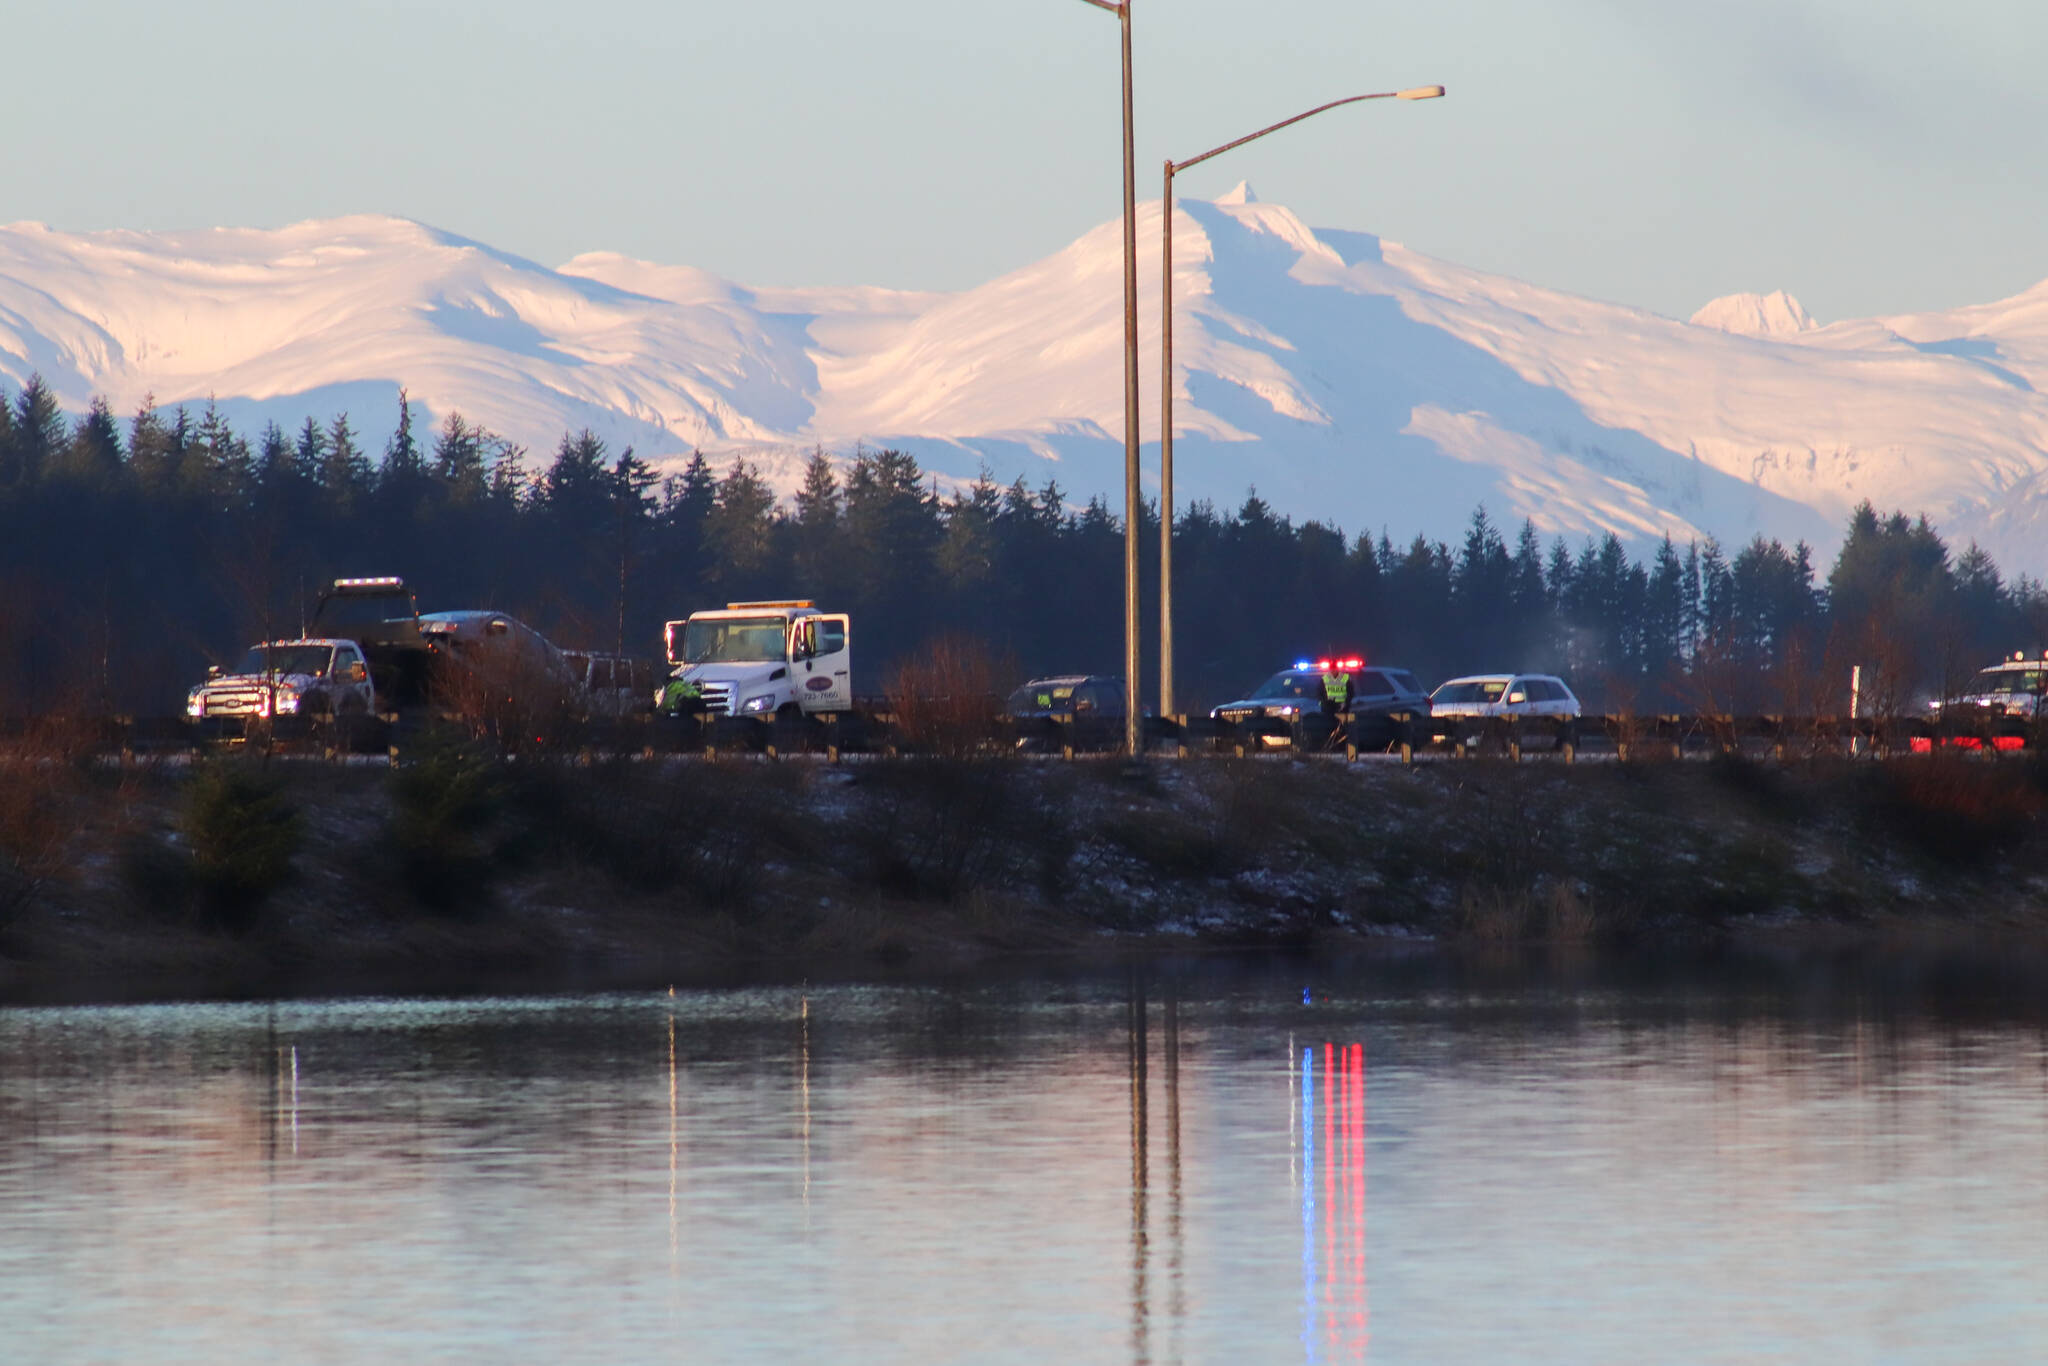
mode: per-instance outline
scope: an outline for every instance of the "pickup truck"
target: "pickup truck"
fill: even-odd
[[[233,720],[267,722],[281,718],[368,715],[376,712],[376,695],[362,647],[353,640],[333,638],[301,638],[253,645],[232,669],[210,668],[206,681],[189,690],[185,711],[190,722]]]

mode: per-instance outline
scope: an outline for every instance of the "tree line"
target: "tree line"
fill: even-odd
[[[813,451],[796,494],[784,501],[744,458],[716,467],[700,452],[665,479],[628,448],[615,453],[588,430],[566,434],[545,460],[455,412],[423,433],[401,389],[398,422],[376,451],[345,413],[286,432],[273,422],[252,437],[236,431],[212,402],[116,415],[102,398],[71,419],[39,377],[10,394],[0,385],[0,714],[64,706],[167,713],[208,663],[229,659],[252,640],[296,634],[320,587],[337,576],[403,574],[425,609],[490,608],[520,617],[563,645],[658,656],[663,621],[730,600],[802,596],[853,614],[858,691],[882,691],[894,668],[942,637],[978,640],[1017,674],[1120,671],[1122,654],[1122,522],[1099,496],[1077,506],[1056,483],[977,481],[945,489],[902,450],[858,450],[848,462]],[[1974,544],[1956,555],[1926,519],[1859,506],[1824,578],[1812,548],[1758,537],[1738,548],[1666,540],[1636,559],[1616,536],[1545,540],[1530,522],[1503,529],[1477,508],[1461,540],[1394,540],[1282,516],[1251,491],[1235,509],[1198,501],[1175,518],[1176,683],[1182,709],[1228,699],[1295,658],[1341,651],[1412,669],[1427,682],[1464,672],[1516,669],[1562,673],[1594,709],[1839,712],[1851,664],[1864,666],[1870,705],[1902,709],[2011,650],[2048,644],[2048,590],[2030,576],[2010,579]],[[1157,507],[1141,512],[1147,695],[1156,675]]]

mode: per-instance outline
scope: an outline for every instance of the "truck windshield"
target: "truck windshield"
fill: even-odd
[[[2002,669],[1984,671],[1978,675],[1976,691],[1980,693],[2033,694],[2043,691],[2043,670]]]
[[[332,653],[331,646],[289,645],[285,646],[260,646],[251,648],[236,667],[235,674],[245,676],[267,674],[320,676],[327,673]]]
[[[785,619],[780,617],[691,620],[685,626],[683,658],[685,664],[695,665],[710,662],[757,662],[786,660],[787,628]]]

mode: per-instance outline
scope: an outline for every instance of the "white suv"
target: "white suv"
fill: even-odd
[[[1566,684],[1557,676],[1529,674],[1492,674],[1458,677],[1440,684],[1429,698],[1432,718],[1460,717],[1483,718],[1549,719],[1564,722],[1576,720],[1581,714],[1580,702]]]

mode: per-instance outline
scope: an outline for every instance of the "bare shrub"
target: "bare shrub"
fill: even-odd
[[[2022,766],[1987,763],[1942,754],[1884,764],[1876,781],[1875,813],[1884,832],[1942,863],[1958,866],[1979,864],[2012,849],[2041,827],[2048,800]]]
[[[572,713],[572,693],[565,678],[542,656],[518,649],[467,648],[435,658],[430,691],[437,705],[457,719],[473,740],[492,744],[505,754],[547,744],[566,733]]]
[[[1543,902],[1545,936],[1554,942],[1580,942],[1593,938],[1598,928],[1598,917],[1569,883],[1561,881],[1552,884]]]
[[[1469,884],[1461,890],[1453,921],[1454,931],[1459,938],[1481,942],[1498,943],[1518,941],[1528,937],[1533,907],[1528,893],[1480,884]]]
[[[770,854],[802,849],[805,824],[792,786],[802,780],[798,771],[774,766],[762,773],[749,766],[690,764],[668,767],[618,762],[585,767],[562,764],[522,764],[512,799],[517,826],[528,844],[573,866],[597,869],[640,892],[675,892],[688,909],[740,910],[753,904]]]
[[[996,656],[979,640],[958,636],[939,639],[899,664],[888,689],[894,702],[899,739],[906,748],[939,757],[964,758],[995,750],[1003,691],[1015,676],[1014,666]]]
[[[37,753],[34,746],[15,743],[0,760],[0,929],[5,929],[32,905],[47,884],[68,866],[68,854],[76,824],[76,769],[61,759]]]
[[[898,895],[952,901],[1002,878],[1027,874],[1031,841],[1017,837],[1034,819],[1014,766],[982,758],[973,760],[917,759],[876,769],[874,780],[876,820],[867,834],[872,876],[877,885]]]
[[[14,679],[0,679],[0,930],[17,920],[67,867],[79,820],[90,758],[106,737],[107,724],[90,683],[73,669],[67,686],[34,697],[16,688]],[[6,619],[0,616],[0,644],[13,644]]]

